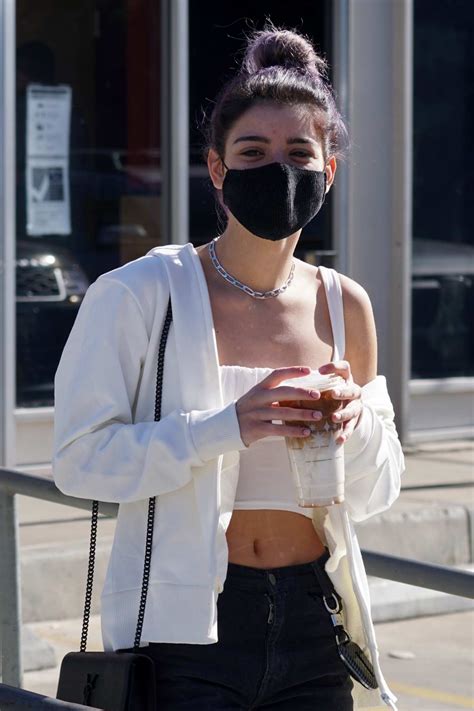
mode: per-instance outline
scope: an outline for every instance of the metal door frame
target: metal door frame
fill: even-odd
[[[188,0],[161,0],[162,30],[161,35],[161,76],[162,80],[161,117],[162,134],[161,138],[162,172],[162,230],[165,237],[165,244],[184,244],[189,241],[189,60],[189,15]]]
[[[15,0],[0,0],[0,225],[0,414],[0,464],[4,466],[13,466],[15,462],[15,428],[14,413],[16,396],[15,389],[16,378],[15,361],[16,342],[15,283],[15,143],[15,10]]]

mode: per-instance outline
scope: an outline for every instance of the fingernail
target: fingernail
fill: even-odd
[[[311,397],[316,398],[314,399],[319,399],[320,395],[320,392],[316,390],[311,390],[310,393]]]
[[[333,416],[334,419],[339,420],[341,419],[341,415],[337,413],[336,412]]]
[[[313,411],[312,415],[314,419],[321,419],[322,415],[323,414],[319,411]]]
[[[311,432],[311,430],[307,428],[303,430],[303,434],[305,435],[309,435]]]
[[[336,389],[336,390],[333,391],[335,397],[339,397],[341,395],[341,391]]]

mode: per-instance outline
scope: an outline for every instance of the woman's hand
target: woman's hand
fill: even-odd
[[[332,414],[331,418],[335,422],[343,422],[343,433],[335,439],[339,443],[345,442],[352,434],[358,423],[363,407],[361,399],[361,387],[354,382],[349,362],[344,360],[327,363],[319,368],[319,373],[326,374],[334,373],[344,378],[346,382],[345,386],[338,387],[332,391],[333,398],[338,400],[347,401],[347,404],[344,403],[343,408]]]
[[[284,386],[278,387],[279,383],[290,378],[295,378],[307,375],[311,368],[293,367],[276,369],[239,399],[236,403],[236,410],[239,421],[241,438],[247,447],[253,442],[268,436],[308,437],[310,430],[303,427],[285,424],[286,420],[313,421],[321,419],[321,413],[316,410],[279,406],[278,400],[309,400],[313,401],[320,398],[320,391],[308,388]],[[272,424],[272,420],[282,420],[284,424]]]

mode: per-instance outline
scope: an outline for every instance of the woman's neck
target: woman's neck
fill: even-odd
[[[246,230],[239,229],[239,226],[228,225],[226,229],[215,244],[217,258],[226,271],[244,284],[257,291],[268,291],[280,287],[285,283],[289,276],[293,260],[293,255],[301,230],[296,234],[282,240],[274,241],[256,237]]]

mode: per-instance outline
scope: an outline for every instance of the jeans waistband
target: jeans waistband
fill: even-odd
[[[258,568],[229,562],[226,580],[230,585],[258,592],[270,589],[286,588],[294,584],[299,585],[314,585],[315,578],[323,591],[328,593],[334,590],[332,583],[324,568],[326,561],[331,557],[327,547],[323,554],[314,560],[306,563],[270,568]]]

